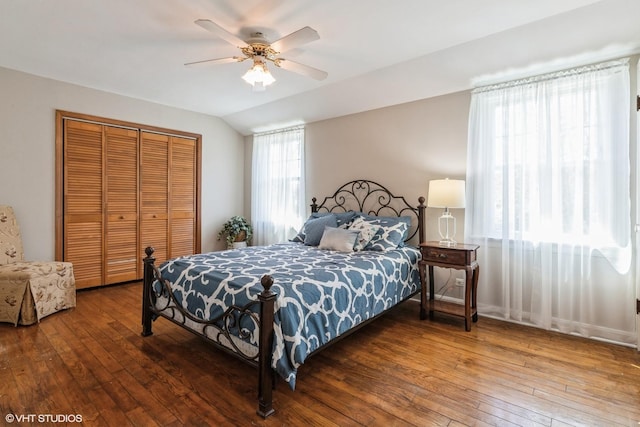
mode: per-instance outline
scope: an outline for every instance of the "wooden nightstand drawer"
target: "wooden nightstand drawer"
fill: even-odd
[[[440,263],[454,264],[459,265],[467,265],[467,252],[442,248],[423,248],[422,253],[425,261],[432,261]]]

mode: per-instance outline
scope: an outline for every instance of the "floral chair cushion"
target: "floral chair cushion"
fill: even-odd
[[[58,311],[76,306],[76,291],[72,264],[67,262],[27,262],[23,260],[23,248],[19,228],[11,207],[7,206],[0,206],[0,322],[28,325],[39,321],[43,318]]]
[[[0,205],[0,265],[2,265],[22,261],[24,257],[21,237],[19,227],[13,210],[11,206]]]

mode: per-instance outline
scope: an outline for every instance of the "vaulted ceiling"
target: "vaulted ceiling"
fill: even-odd
[[[472,85],[640,52],[640,0],[242,0],[3,0],[0,4],[0,66],[100,90],[221,117],[242,134],[303,122],[310,122],[469,89]],[[238,55],[238,48],[193,23],[198,19],[209,19],[244,40],[258,30],[271,42],[308,25],[316,30],[321,38],[285,53],[284,57],[328,72],[328,78],[319,81],[273,66],[268,67],[277,80],[263,92],[255,92],[240,78],[249,67],[249,61],[185,67],[187,62]]]

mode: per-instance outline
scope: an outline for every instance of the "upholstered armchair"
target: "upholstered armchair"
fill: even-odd
[[[76,291],[72,264],[67,262],[29,262],[23,260],[23,249],[20,231],[12,207],[0,205],[0,322],[8,322],[14,324],[30,325],[55,312],[76,306]]]

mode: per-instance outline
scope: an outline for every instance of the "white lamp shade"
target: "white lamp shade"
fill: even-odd
[[[430,180],[429,186],[427,207],[446,208],[465,208],[465,180],[459,180],[441,179],[439,180]]]
[[[275,79],[271,74],[264,63],[255,59],[254,65],[242,76],[243,80],[255,87],[257,85],[263,87],[265,87],[273,83]]]

